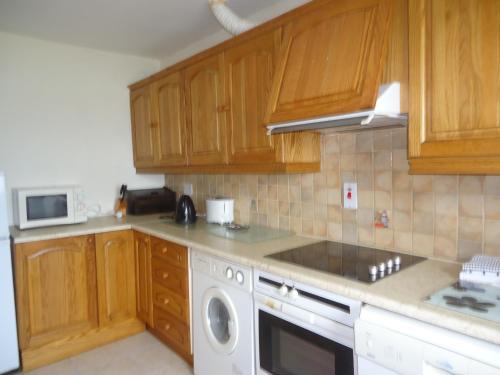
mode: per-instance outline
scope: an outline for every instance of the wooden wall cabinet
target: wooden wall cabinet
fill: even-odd
[[[96,252],[99,323],[101,327],[107,325],[130,319],[136,317],[136,292],[135,259],[133,235],[129,229],[124,231],[119,231],[96,234]]]
[[[151,109],[151,91],[149,86],[144,86],[133,90],[130,94],[131,119],[132,129],[133,149],[134,157],[134,164],[136,168],[151,166],[155,164],[155,152],[154,148],[155,142],[154,127]]]
[[[155,165],[164,166],[178,166],[187,164],[186,123],[184,84],[181,72],[174,72],[155,82],[151,85],[152,89],[152,109],[154,117],[155,141]]]
[[[294,121],[373,108],[378,92],[387,44],[392,6],[392,0],[338,0],[312,2],[310,7],[299,17],[295,17],[285,29],[284,43],[274,78],[270,96],[267,123],[277,123]]]
[[[149,326],[153,326],[152,294],[151,263],[151,252],[150,239],[148,235],[138,232],[134,232],[134,244],[136,264],[136,278],[137,300],[137,317]]]
[[[18,328],[21,349],[36,348],[57,340],[76,335],[81,335],[97,327],[98,322],[95,251],[94,242],[94,236],[82,236],[56,240],[52,240],[29,243],[18,245],[15,252],[15,266],[17,302]]]
[[[187,110],[188,153],[190,165],[214,165],[227,163],[226,124],[227,99],[225,95],[224,78],[223,54],[218,54],[207,58],[187,68],[184,73],[185,77],[185,83]]]
[[[409,149],[410,169],[411,173],[440,174],[500,174],[500,74],[500,27],[500,2],[496,0],[459,1],[455,0],[409,0],[410,119],[409,130]]]

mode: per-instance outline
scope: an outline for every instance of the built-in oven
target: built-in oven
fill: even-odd
[[[341,296],[257,270],[254,270],[255,293],[256,365],[258,375],[266,374],[279,375],[357,375],[357,360],[354,349],[354,322],[360,315],[361,303]]]

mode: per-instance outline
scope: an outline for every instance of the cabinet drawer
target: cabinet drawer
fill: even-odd
[[[190,334],[189,327],[182,323],[177,320],[169,314],[160,309],[156,307],[154,309],[154,324],[155,330],[159,333],[175,346],[181,349],[186,353],[190,353]]]
[[[188,293],[187,274],[187,270],[180,269],[169,264],[170,263],[165,262],[158,258],[153,257],[152,262],[152,277],[154,281],[167,288],[171,291],[185,298]]]
[[[181,321],[189,325],[189,305],[187,299],[183,298],[157,283],[153,283],[153,302],[155,306],[164,310],[172,315]]]
[[[187,249],[183,246],[168,241],[162,240],[151,236],[151,247],[153,256],[156,256],[167,262],[172,265],[186,269],[188,265],[187,253]]]

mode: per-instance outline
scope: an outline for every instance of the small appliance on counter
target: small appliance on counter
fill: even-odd
[[[182,195],[179,200],[177,204],[175,218],[176,223],[181,224],[191,224],[196,222],[197,217],[196,212],[193,201],[188,195]]]
[[[223,197],[215,197],[206,199],[206,219],[207,223],[214,223],[222,225],[229,224],[233,223],[234,219],[234,199],[227,198]]]
[[[25,229],[86,222],[87,220],[87,210],[84,191],[81,186],[55,186],[53,187],[15,188],[13,191],[13,203],[14,221],[18,228],[22,230]]]
[[[130,190],[126,190],[127,214],[138,215],[172,212],[176,210],[176,193],[166,187],[161,188],[151,189]]]

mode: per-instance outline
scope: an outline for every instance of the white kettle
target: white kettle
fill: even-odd
[[[221,225],[233,223],[234,219],[234,199],[221,197],[215,197],[206,199],[206,219],[208,223],[216,223]]]

